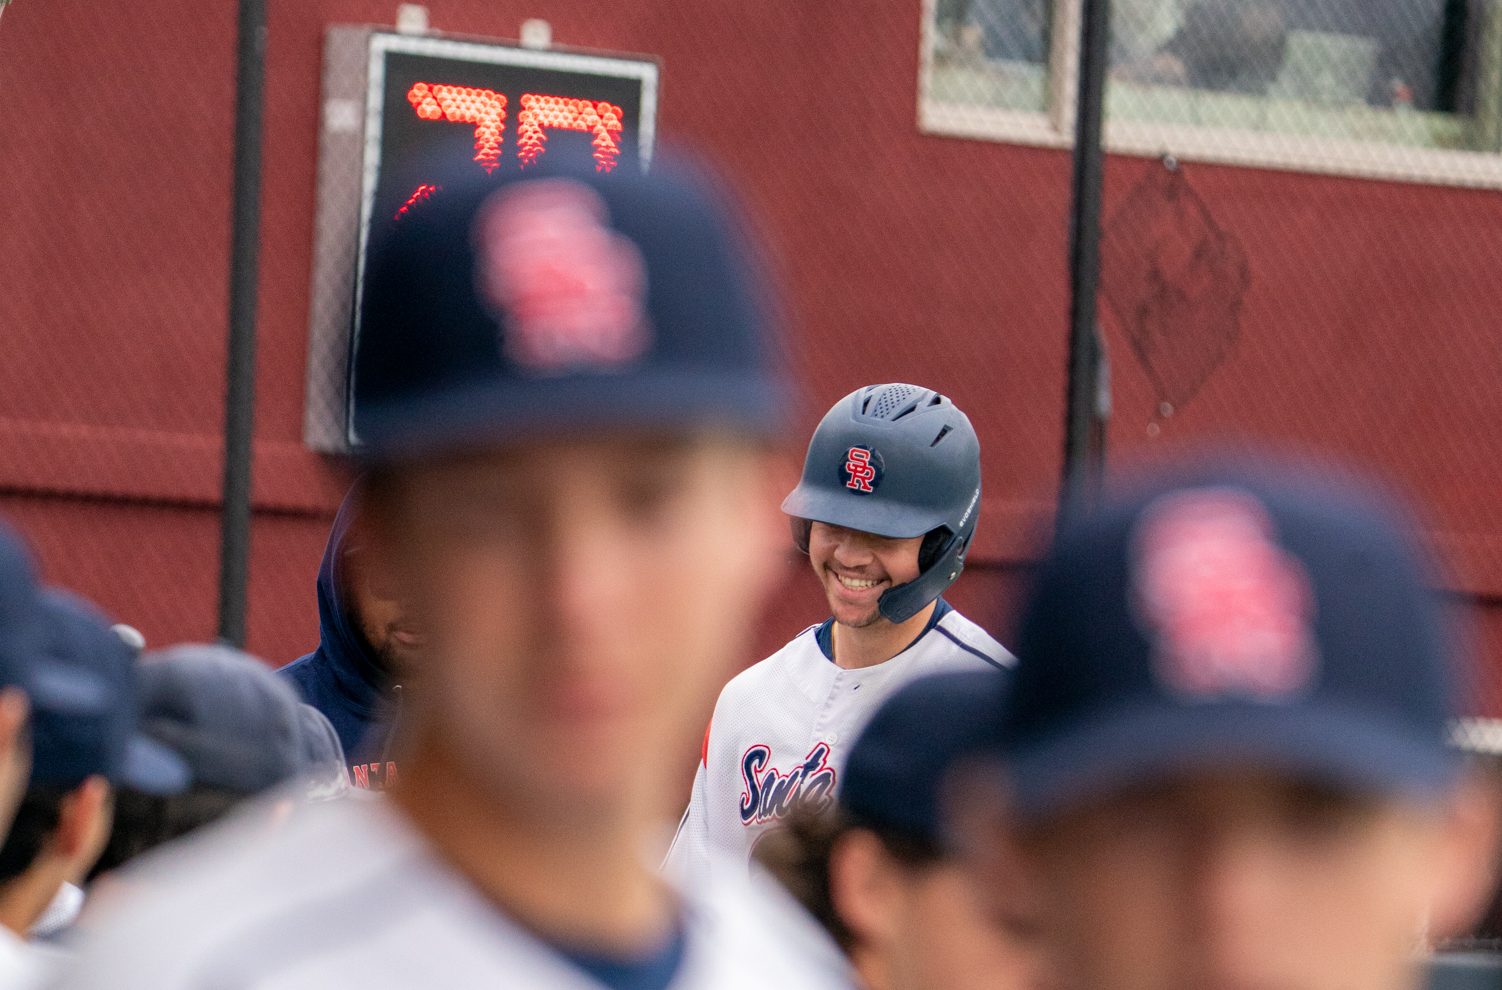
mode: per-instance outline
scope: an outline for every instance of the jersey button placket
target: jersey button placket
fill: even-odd
[[[829,690],[819,708],[808,742],[810,749],[820,741],[834,745],[838,738],[830,738],[840,707],[840,699],[848,692],[848,671],[837,669]]]

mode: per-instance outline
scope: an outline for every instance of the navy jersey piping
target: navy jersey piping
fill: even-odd
[[[681,971],[687,951],[687,935],[680,921],[666,943],[637,958],[620,958],[570,947],[555,941],[544,939],[545,943],[574,967],[612,990],[668,990]]]
[[[938,632],[947,638],[955,645],[966,652],[971,654],[998,670],[1005,671],[1009,669],[1006,665],[989,656],[980,650],[963,642],[945,628],[939,628]]]

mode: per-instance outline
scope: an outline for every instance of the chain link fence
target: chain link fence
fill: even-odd
[[[1129,465],[1208,442],[1294,447],[1372,467],[1418,499],[1442,587],[1486,662],[1467,706],[1478,716],[1502,715],[1502,534],[1499,357],[1492,328],[1502,293],[1502,2],[1496,0],[1114,0],[1111,29],[1100,318],[1112,366],[1108,464]],[[1059,478],[1068,310],[1066,256],[1080,0],[927,0],[909,5],[786,5],[771,11],[723,0],[621,6],[593,0],[546,9],[512,0],[433,0],[429,29],[453,37],[518,38],[526,18],[547,17],[553,46],[654,56],[661,68],[656,142],[690,146],[721,168],[770,247],[801,396],[794,448],[832,401],[862,383],[902,379],[940,387],[971,415],[982,436],[985,467],[981,528],[969,571],[952,592],[955,605],[1004,636],[1014,594],[1051,516]],[[30,536],[49,579],[79,588],[158,643],[212,637],[215,628],[235,60],[235,4],[145,0],[126,5],[17,0],[0,21],[0,308],[8,359],[0,365],[0,509]],[[350,236],[321,210],[320,154],[361,127],[361,110],[330,101],[324,74],[331,25],[392,25],[396,6],[384,0],[269,3],[249,648],[281,664],[317,641],[314,577],[330,520],[349,478],[308,424],[339,413],[346,350],[340,340],[310,339],[309,325],[348,305],[349,283],[317,268],[319,240]],[[812,575],[793,557],[751,662],[824,613]]]
[[[1499,561],[1496,554],[1498,459],[1489,423],[1502,411],[1493,385],[1499,365],[1492,318],[1502,300],[1502,199],[1502,4],[1485,0],[1116,0],[1111,5],[1105,141],[1108,152],[1101,249],[1101,317],[1113,375],[1110,464],[1131,463],[1206,442],[1292,447],[1366,466],[1417,500],[1441,585],[1485,661],[1466,705],[1476,715],[1499,715]],[[925,6],[919,91],[920,126],[932,133],[1038,147],[1066,147],[1072,132],[1080,0],[933,0]],[[1460,737],[1484,749],[1485,724],[1467,723]]]
[[[220,445],[228,222],[228,123],[233,103],[234,10],[223,5],[197,12],[123,4],[92,6],[44,2],[5,6],[0,41],[0,302],[7,358],[0,367],[0,431],[3,510],[30,538],[47,579],[77,588],[158,642],[164,637],[206,639],[213,635],[218,541],[216,504]]]
[[[7,350],[0,381],[0,509],[31,541],[45,579],[74,588],[143,632],[150,644],[212,639],[216,631],[223,441],[236,32],[234,3],[162,2],[94,5],[25,0],[5,7],[0,37],[0,318]],[[302,398],[286,371],[301,367],[303,343],[286,310],[306,304],[306,269],[285,266],[287,243],[306,236],[306,215],[272,200],[266,211],[262,292],[278,301],[263,307],[260,402],[257,409],[258,467],[250,648],[285,661],[316,635],[311,576],[322,515],[332,515],[333,473],[298,443]],[[267,120],[268,143],[285,155],[285,129],[273,109]]]

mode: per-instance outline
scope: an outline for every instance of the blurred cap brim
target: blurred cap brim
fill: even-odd
[[[87,669],[34,656],[26,662],[25,680],[19,686],[26,692],[31,709],[66,716],[86,716],[97,715],[112,708],[115,703],[103,681]]]
[[[356,412],[356,456],[369,463],[401,461],[444,453],[551,440],[566,436],[638,431],[675,432],[720,427],[754,436],[775,437],[784,426],[782,386],[771,378],[685,369],[613,375],[583,375],[509,383],[503,389],[485,381],[468,388],[450,388],[440,396],[390,401]]]
[[[1463,758],[1440,740],[1424,738],[1368,714],[1298,705],[1268,705],[1247,701],[1225,701],[1190,707],[1144,706],[1098,719],[1089,726],[1019,747],[1007,756],[1012,811],[1024,822],[1037,823],[1141,787],[1212,773],[1266,772],[1323,785],[1351,793],[1433,798],[1454,784]]]
[[[128,742],[121,783],[143,793],[167,797],[185,791],[191,783],[191,774],[187,764],[177,753],[146,736],[136,734]]]

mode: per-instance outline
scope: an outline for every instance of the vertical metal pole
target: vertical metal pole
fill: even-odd
[[[1103,171],[1102,130],[1105,79],[1108,58],[1109,0],[1082,0],[1069,242],[1070,302],[1070,331],[1062,489],[1058,518],[1060,524],[1087,510],[1104,463],[1104,417],[1107,404],[1102,399],[1104,355],[1096,321],[1099,274],[1099,248]]]
[[[266,15],[266,0],[239,0],[231,251],[230,255],[223,491],[218,629],[219,639],[236,646],[244,646],[251,517],[251,490],[262,133]]]

